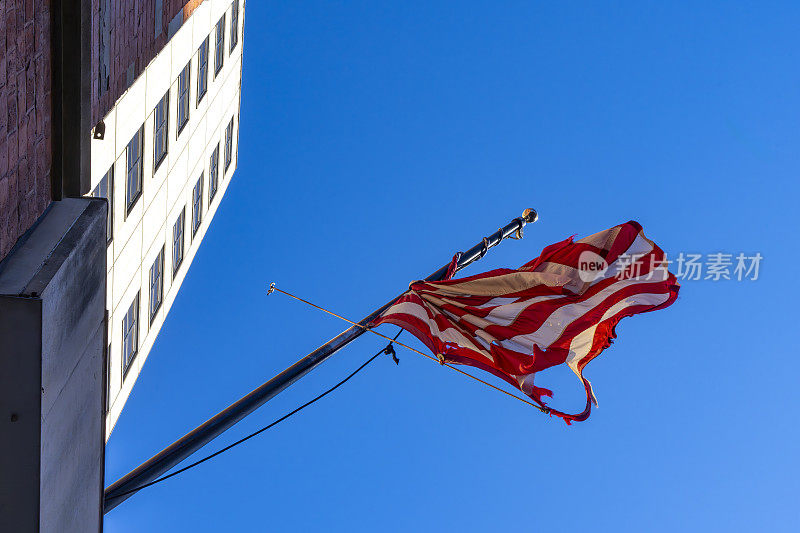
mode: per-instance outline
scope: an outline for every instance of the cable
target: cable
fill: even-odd
[[[452,365],[401,342],[397,341],[396,343],[403,347],[464,375],[487,386],[533,407],[546,414],[551,412],[549,408],[538,405],[492,384]],[[303,303],[336,317],[355,326],[370,332],[382,338],[395,342],[396,341],[369,327],[351,320],[336,313],[286,291],[276,287],[275,283],[272,283],[269,290],[268,295],[275,290]]]
[[[348,381],[379,356],[383,354],[393,354],[391,347],[403,330],[400,329],[395,337],[391,339],[388,345],[371,357],[345,378],[329,389],[297,408],[258,430],[221,449],[197,461],[182,468],[136,488],[117,495],[117,497],[132,494],[173,477],[199,465],[241,444],[250,439],[271,428],[307,407],[321,399],[335,390]]]

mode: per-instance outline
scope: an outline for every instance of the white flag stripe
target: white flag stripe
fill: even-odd
[[[555,299],[563,298],[563,295],[547,295],[545,296],[537,297],[527,300],[504,305],[499,305],[486,316],[486,319],[495,324],[501,326],[509,326],[519,315],[523,311],[533,304]]]
[[[594,335],[598,324],[616,315],[620,312],[629,307],[641,305],[646,305],[655,306],[663,304],[668,298],[668,294],[660,293],[638,293],[619,302],[609,308],[603,315],[597,324],[575,336],[570,345],[570,350],[566,362],[574,372],[580,376],[578,369],[578,365],[582,359],[588,355],[592,347],[594,340]]]
[[[533,342],[543,348],[548,347],[561,336],[566,328],[573,322],[589,312],[613,294],[625,288],[643,283],[662,281],[666,278],[666,273],[662,271],[660,275],[663,279],[646,280],[644,276],[619,281],[603,289],[589,299],[562,306],[552,313],[535,332],[516,336],[503,342],[511,341],[520,344],[529,345]]]
[[[476,351],[480,352],[488,359],[493,362],[493,359],[490,354],[480,349],[469,339],[456,329],[451,327],[444,330],[440,331],[435,321],[429,319],[427,310],[421,305],[411,302],[402,302],[392,306],[386,311],[386,315],[395,314],[405,314],[413,316],[428,324],[432,335],[434,335],[446,343],[453,343],[464,346],[469,346]]]
[[[498,306],[510,304],[515,302],[520,299],[516,297],[497,297],[493,298],[484,304],[475,307],[479,309],[490,308]]]

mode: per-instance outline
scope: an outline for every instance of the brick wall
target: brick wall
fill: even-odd
[[[0,260],[5,257],[21,235],[27,231],[44,211],[51,201],[50,177],[51,165],[51,100],[50,23],[49,0],[0,0]],[[133,64],[133,78],[137,78],[166,43],[168,24],[180,12],[185,21],[201,0],[161,0],[161,34],[155,35],[155,10],[158,0],[105,0],[109,6],[109,76],[108,89],[100,93],[99,53],[100,5],[104,0],[92,0],[92,6],[91,123],[96,124],[111,108],[128,87],[128,65]]]
[[[173,17],[183,12],[183,20],[187,19],[191,12],[202,0],[100,0],[92,0],[92,63],[91,67],[92,89],[92,124],[95,124],[108,113],[118,99],[128,89],[128,67],[133,64],[133,79],[137,78],[149,63],[166,44],[168,26]],[[101,6],[104,2],[110,6],[108,31],[110,31],[108,62],[109,71],[108,90],[100,90],[100,74]],[[155,36],[157,4],[161,4],[161,33]]]
[[[51,197],[50,186],[51,152],[50,141],[51,95],[50,50],[50,17],[48,0],[0,0],[0,259],[6,256],[20,236],[28,230],[49,205]]]

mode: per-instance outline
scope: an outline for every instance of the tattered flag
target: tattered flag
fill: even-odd
[[[590,382],[582,376],[585,366],[611,344],[617,323],[624,317],[668,307],[676,300],[679,288],[676,277],[668,271],[664,252],[644,235],[639,224],[631,221],[577,241],[571,238],[545,248],[540,256],[517,269],[499,269],[464,278],[437,282],[416,281],[373,325],[388,323],[398,325],[416,336],[444,363],[470,365],[490,372],[515,386],[552,414],[562,417],[567,423],[588,419],[592,403],[597,403]],[[581,413],[570,414],[547,407],[542,398],[553,395],[551,391],[534,385],[534,374],[559,364],[567,364],[579,378],[586,391],[586,407]]]

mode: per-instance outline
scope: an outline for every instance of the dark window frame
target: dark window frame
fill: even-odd
[[[105,198],[108,202],[107,225],[107,246],[110,245],[113,240],[113,209],[114,167],[113,163],[109,169],[92,192],[90,196],[97,198]],[[105,182],[106,194],[103,196],[101,188]]]
[[[219,188],[219,150],[220,146],[218,142],[215,148],[211,155],[209,169],[210,176],[209,193],[209,205],[211,204]]]
[[[163,32],[163,0],[155,0],[154,5],[154,38],[158,38]]]
[[[214,76],[215,80],[224,66],[225,46],[225,28],[226,16],[224,13],[215,26],[215,53],[214,67],[215,69]]]
[[[173,279],[175,278],[185,257],[185,208],[184,206],[181,212],[173,226],[173,253],[172,257],[173,263]],[[178,241],[180,241],[180,245],[178,247]]]
[[[174,36],[182,26],[184,22],[183,17],[183,10],[179,10],[168,23],[167,30],[167,42],[169,42]]]
[[[204,173],[201,173],[193,189],[192,196],[192,237],[194,238],[202,222],[203,208],[203,191]]]
[[[150,301],[149,303],[150,319],[151,326],[163,302],[164,290],[164,264],[165,246],[162,247],[154,263],[150,268],[149,277],[150,288],[149,295]],[[154,288],[158,299],[154,308]],[[157,278],[154,280],[154,268],[158,267],[157,273]],[[154,281],[159,286],[154,287]]]
[[[134,300],[123,318],[122,328],[123,340],[122,353],[123,381],[126,376],[137,356],[139,352],[139,336],[140,330],[139,326],[140,304],[140,293],[138,291]],[[128,348],[128,340],[130,335],[134,336],[132,344],[133,348],[129,358]]]
[[[154,162],[153,171],[154,176],[160,166],[166,158],[168,154],[168,145],[169,141],[168,136],[169,99],[170,91],[168,90],[157,104],[153,114],[154,118],[153,158]],[[158,153],[159,147],[159,138],[163,143],[163,150],[161,154]],[[161,119],[159,124],[159,114]]]
[[[234,0],[232,3],[231,30],[230,31],[230,41],[229,54],[234,51],[238,43],[239,39],[239,34],[238,30],[239,22],[239,12],[240,6],[239,0]]]
[[[110,357],[112,346],[111,344],[106,344],[106,351],[104,355],[104,386],[105,390],[104,413],[105,416],[110,412],[111,402],[111,372]]]
[[[227,173],[232,161],[233,130],[234,126],[234,117],[232,117],[230,121],[226,127],[225,136],[224,161],[224,171]]]
[[[177,87],[178,95],[177,120],[177,128],[176,139],[188,123],[190,116],[190,94],[191,72],[191,61],[189,61],[179,75]],[[180,117],[183,112],[184,116]]]
[[[208,63],[209,41],[209,36],[207,36],[201,45],[198,50],[198,86],[197,105],[199,105],[208,91]]]
[[[98,96],[102,97],[109,91],[110,75],[111,24],[111,13],[112,9],[111,0],[100,0],[98,8],[98,24],[99,28],[98,35]]]
[[[126,218],[135,206],[142,194],[143,190],[143,160],[142,160],[144,144],[144,124],[137,131],[129,142],[126,149]],[[138,186],[135,192],[131,188],[131,175],[135,165],[136,170]],[[134,165],[131,164],[131,152],[134,142],[138,140],[136,147],[138,156]],[[133,196],[130,195],[134,192]]]

